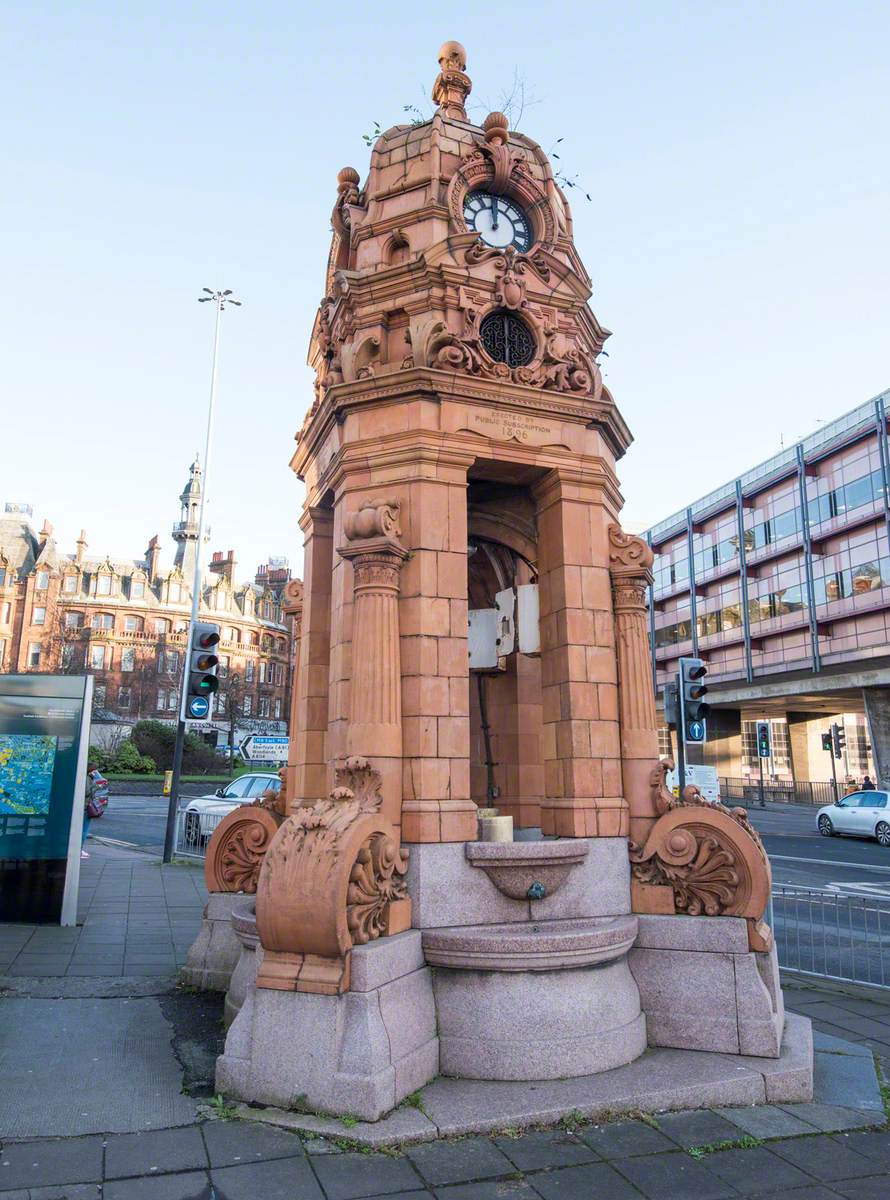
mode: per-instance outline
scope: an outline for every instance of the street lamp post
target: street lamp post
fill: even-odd
[[[205,295],[198,298],[201,303],[214,302],[216,306],[211,381],[206,430],[204,460],[204,478],[199,509],[199,516],[192,588],[191,618],[180,686],[179,711],[163,853],[163,862],[171,862],[174,843],[186,722],[187,683],[190,663],[193,633],[198,618],[202,587],[202,554],[204,537],[206,504],[209,486],[218,364],[221,316],[227,304],[240,306],[242,302],[232,299],[232,290],[218,291],[204,288]]]

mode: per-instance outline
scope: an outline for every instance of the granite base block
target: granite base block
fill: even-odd
[[[180,972],[180,980],[184,984],[204,990],[223,992],[228,990],[231,978],[241,953],[241,943],[232,926],[231,919],[233,908],[249,899],[244,893],[211,893],[204,909],[201,928],[187,955],[186,962]]]
[[[224,1094],[233,1098],[291,1109],[303,1108],[375,1121],[435,1076],[438,1069],[438,1040],[430,970],[424,966],[368,990],[332,996],[249,988],[241,1009],[229,1031],[224,1054],[217,1060],[216,1087]],[[397,971],[417,961],[421,935],[412,931],[391,939],[382,939],[352,952],[361,958],[378,955]],[[372,963],[361,966],[360,978],[366,983],[385,974]],[[400,948],[388,945],[402,939]]]
[[[779,1056],[785,1018],[775,948],[768,953],[750,951],[747,947],[746,922],[740,918],[700,918],[681,916],[640,916],[638,938],[629,956],[630,967],[639,988],[650,1046],[672,1047],[775,1058]]]

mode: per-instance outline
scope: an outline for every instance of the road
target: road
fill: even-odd
[[[163,847],[168,802],[165,796],[116,796],[112,793],[106,812],[101,818],[92,822],[89,834],[153,854],[161,855]],[[188,804],[189,797],[181,799],[183,804]]]

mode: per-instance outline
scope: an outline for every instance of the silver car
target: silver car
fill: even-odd
[[[226,786],[218,789],[215,793],[190,800],[185,808],[184,829],[185,838],[189,844],[204,845],[222,819],[241,805],[254,803],[267,789],[278,793],[282,784],[277,773],[244,773]]]
[[[867,790],[852,793],[842,797],[834,804],[821,808],[817,815],[817,827],[820,834],[827,837],[839,834],[857,835],[862,837],[875,838],[881,846],[890,847],[890,808],[887,791]]]

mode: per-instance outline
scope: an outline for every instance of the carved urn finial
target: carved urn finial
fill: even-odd
[[[432,90],[432,99],[440,108],[444,116],[466,121],[465,101],[471,90],[473,84],[465,72],[466,64],[466,53],[464,47],[457,41],[448,41],[440,48],[438,59],[440,71]]]
[[[485,135],[486,143],[500,145],[506,144],[509,130],[509,121],[505,114],[496,111],[489,114],[485,119],[482,125]]]

